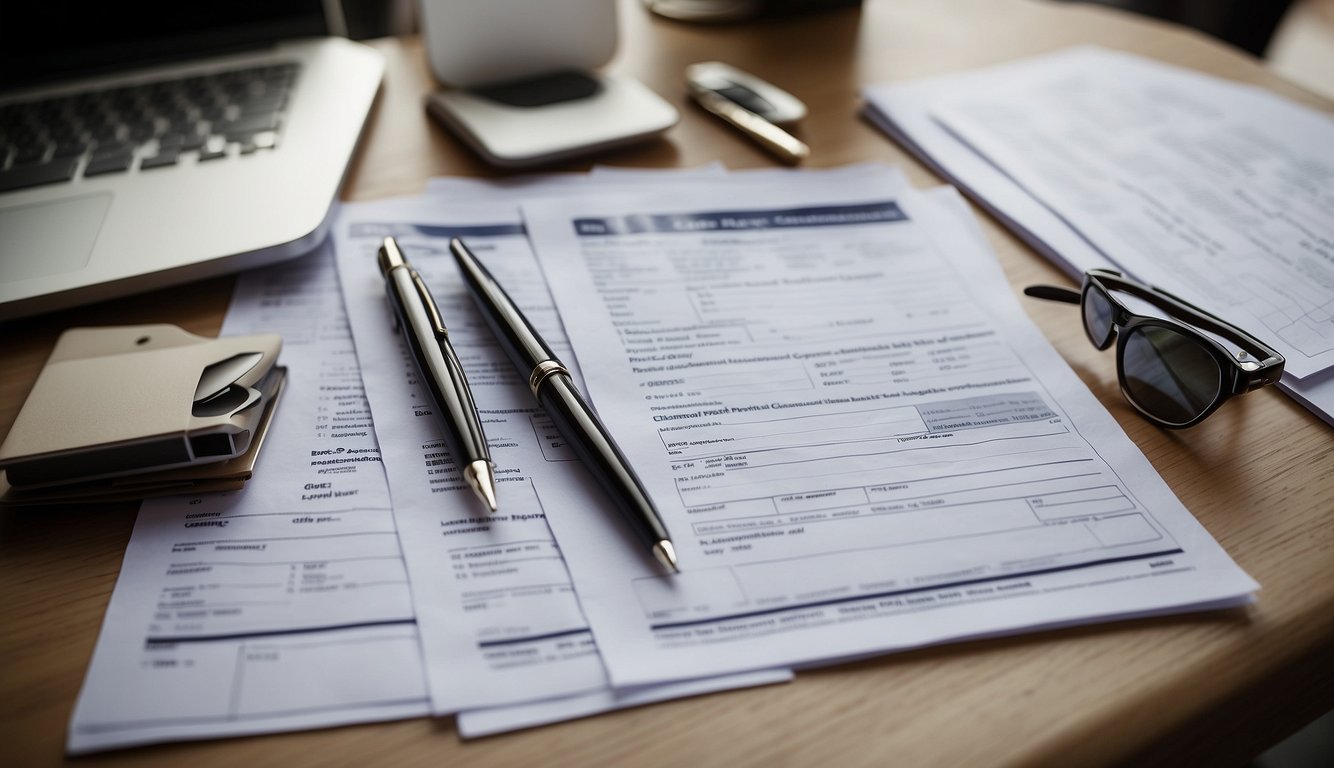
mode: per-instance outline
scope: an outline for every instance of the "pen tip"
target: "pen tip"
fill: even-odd
[[[464,471],[465,479],[473,489],[478,497],[482,499],[492,513],[496,512],[498,508],[496,497],[495,479],[492,467],[488,462],[479,460],[471,463]]]
[[[672,543],[667,540],[661,540],[655,544],[652,551],[656,559],[660,562],[669,570],[673,573],[679,573],[680,571]]]

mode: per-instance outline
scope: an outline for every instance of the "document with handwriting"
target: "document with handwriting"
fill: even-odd
[[[1247,601],[1256,586],[1199,525],[1021,311],[993,258],[957,211],[916,193],[897,175],[822,182],[814,176],[772,180],[762,189],[543,201],[525,205],[525,220],[595,405],[658,504],[676,544],[682,573],[667,576],[650,561],[617,521],[592,508],[549,515],[614,685],[629,685],[779,665],[808,665],[956,639],[1161,611],[1210,607]]]
[[[429,711],[406,569],[401,557],[385,478],[328,247],[288,265],[248,273],[240,279],[221,333],[230,335],[269,332],[281,333],[288,381],[252,479],[240,492],[154,499],[142,505],[68,734],[68,749],[75,753],[151,742],[259,733],[419,716]]]

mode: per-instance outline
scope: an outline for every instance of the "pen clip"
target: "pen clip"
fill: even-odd
[[[412,279],[422,303],[428,314],[438,336],[445,337],[449,334],[430,292],[418,272],[414,268],[411,272]]]

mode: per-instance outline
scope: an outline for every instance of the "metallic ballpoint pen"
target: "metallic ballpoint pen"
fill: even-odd
[[[572,383],[569,373],[497,282],[460,240],[455,237],[450,245],[465,282],[486,320],[508,356],[528,382],[531,391],[579,458],[613,501],[636,535],[660,563],[673,572],[678,570],[675,551],[669,535],[649,497],[618,447]]]
[[[445,423],[452,453],[465,481],[493,512],[497,508],[494,470],[486,440],[467,380],[457,356],[448,338],[448,331],[424,281],[407,260],[392,237],[386,237],[378,254],[379,268],[385,279],[386,290],[418,371]]]
[[[795,164],[809,156],[810,150],[806,144],[775,124],[711,90],[692,82],[689,86],[690,93],[702,107],[742,131],[789,164]]]

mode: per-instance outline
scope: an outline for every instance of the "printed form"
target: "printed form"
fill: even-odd
[[[989,71],[965,92],[933,103],[931,112],[945,127],[1062,218],[1123,269],[1152,284],[1161,285],[1269,342],[1286,357],[1285,372],[1299,379],[1334,365],[1334,174],[1334,120],[1257,88],[1244,87],[1130,56],[1092,49],[1078,49]]]
[[[460,713],[459,728],[464,735],[479,735],[523,723],[543,722],[704,692],[789,680],[792,673],[783,670],[611,692],[606,672],[547,519],[572,509],[600,508],[605,502],[499,347],[466,292],[447,246],[451,236],[464,237],[557,350],[569,351],[514,202],[444,206],[438,196],[345,205],[335,233],[340,274],[369,400],[374,410],[421,633],[433,712],[444,713],[519,704],[519,708]],[[499,511],[490,515],[463,482],[443,439],[443,426],[394,325],[375,255],[385,236],[393,236],[431,289],[469,379],[497,469]]]
[[[614,685],[631,685],[765,667],[813,664],[956,639],[1086,621],[1246,602],[1257,587],[1199,525],[1021,311],[972,221],[887,174],[822,180],[815,176],[773,177],[763,187],[593,200],[582,198],[524,204],[526,224],[594,403],[663,513],[679,554],[682,574],[665,576],[612,519],[591,508],[549,516]]]
[[[937,120],[931,111],[934,104],[974,98],[976,94],[1004,91],[1012,71],[1022,78],[1031,70],[1041,68],[1065,68],[1068,57],[1098,57],[1108,67],[1130,66],[1154,69],[1155,77],[1169,79],[1198,97],[1207,94],[1221,102],[1239,98],[1273,101],[1274,95],[1260,95],[1255,87],[1218,80],[1198,73],[1139,60],[1125,54],[1089,49],[1078,49],[1000,67],[869,87],[865,90],[868,117],[944,177],[970,192],[971,196],[1042,255],[1071,274],[1077,282],[1089,268],[1114,268],[1177,292],[1175,277],[1158,274],[1149,279],[1135,271],[1138,267],[1158,268],[1152,263],[1138,265],[1116,264],[1068,222],[1016,183],[1014,179]],[[1334,425],[1334,367],[1299,379],[1288,369],[1277,386],[1326,421]]]
[[[289,380],[254,476],[240,493],[156,499],[143,503],[69,730],[67,750],[79,753],[157,742],[274,732],[421,716],[431,711],[411,597],[386,483],[330,246],[307,258],[241,276],[221,332],[229,336],[273,331],[282,335]],[[581,696],[459,714],[458,729],[465,736],[495,733],[658,700],[718,689],[715,681],[623,691],[597,690]],[[755,677],[767,683],[790,678],[784,671]]]
[[[240,492],[153,499],[142,504],[68,734],[68,751],[75,753],[161,741],[260,733],[426,715],[427,694],[406,572],[399,547],[386,484],[337,283],[331,248],[294,262],[241,276],[221,332],[226,336],[277,331],[285,340],[280,361],[288,367],[288,380],[252,479]]]

